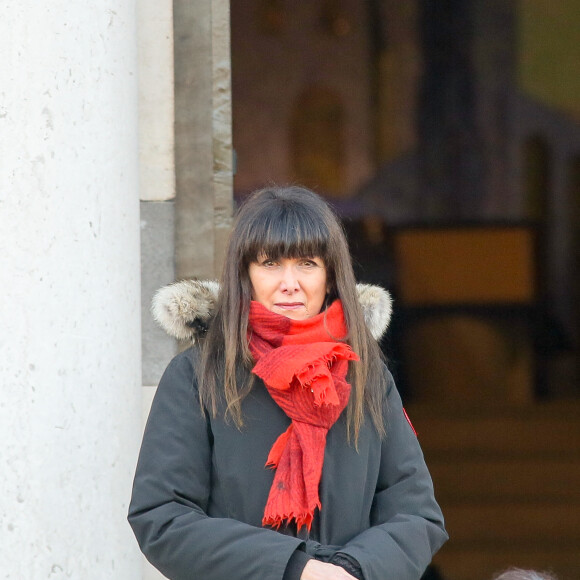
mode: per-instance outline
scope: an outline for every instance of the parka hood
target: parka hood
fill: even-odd
[[[179,340],[190,340],[194,342],[207,331],[213,317],[220,288],[220,284],[216,281],[210,280],[183,280],[164,287],[157,291],[152,302],[152,309],[153,317],[168,334]],[[356,288],[367,326],[375,339],[379,340],[387,330],[392,315],[392,299],[389,293],[381,287],[367,284],[357,284]]]

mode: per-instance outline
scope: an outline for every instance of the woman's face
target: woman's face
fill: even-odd
[[[256,261],[251,263],[249,267],[249,275],[252,286],[252,299],[260,303],[269,310],[295,320],[304,320],[320,313],[327,293],[327,274],[324,262],[320,257],[304,258],[280,258],[276,260],[270,259],[263,255],[259,255]]]

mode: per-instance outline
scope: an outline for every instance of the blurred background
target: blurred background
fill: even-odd
[[[252,0],[231,3],[233,145],[235,152],[234,197],[239,203],[248,192],[271,183],[302,183],[325,195],[345,222],[359,280],[384,285],[395,297],[395,317],[382,346],[419,434],[452,537],[434,562],[440,575],[449,580],[483,579],[507,565],[553,569],[567,579],[580,575],[580,275],[580,5],[577,1],[511,0],[312,0],[294,3],[282,0]]]
[[[451,536],[430,569],[430,580],[489,580],[493,572],[511,566],[554,570],[562,580],[580,579],[580,4],[578,0],[127,0],[30,2],[7,0],[0,23],[0,253],[0,413],[2,577],[8,579],[156,580],[162,577],[144,562],[125,518],[142,431],[160,375],[180,346],[155,325],[149,310],[156,289],[181,278],[218,278],[234,208],[251,190],[269,184],[305,184],[326,196],[345,223],[358,279],[386,286],[395,298],[394,318],[382,346],[422,445]]]

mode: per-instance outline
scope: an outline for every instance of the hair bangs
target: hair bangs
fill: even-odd
[[[263,209],[260,215],[254,216],[251,227],[248,231],[243,250],[243,259],[246,264],[256,261],[258,257],[262,255],[275,260],[281,258],[319,257],[324,260],[327,254],[329,233],[325,224],[308,213],[304,207],[286,203],[280,204],[274,203]]]

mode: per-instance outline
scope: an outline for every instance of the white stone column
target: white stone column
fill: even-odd
[[[135,0],[100,0],[96,2],[6,0],[0,22],[0,222],[0,456],[2,491],[0,497],[1,577],[8,579],[66,578],[135,580],[141,577],[141,561],[126,516],[141,424],[140,385],[139,214]]]

